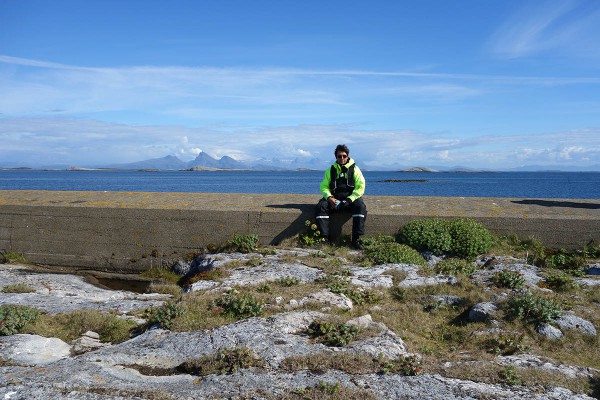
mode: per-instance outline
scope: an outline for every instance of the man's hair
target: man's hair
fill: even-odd
[[[348,147],[344,144],[338,144],[334,152],[334,156],[335,154],[336,158],[339,151],[345,152],[349,157],[350,152]]]

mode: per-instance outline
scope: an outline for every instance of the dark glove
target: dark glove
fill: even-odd
[[[339,205],[338,204],[338,209],[341,210],[345,210],[350,208],[352,203],[353,202],[349,199],[344,199],[346,200],[341,201]]]

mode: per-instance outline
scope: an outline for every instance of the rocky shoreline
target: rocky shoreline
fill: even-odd
[[[95,332],[87,332],[72,342],[25,333],[0,337],[0,395],[5,399],[190,399],[195,398],[218,399],[339,398],[390,399],[589,399],[600,392],[600,370],[588,366],[570,365],[527,351],[509,355],[498,354],[484,359],[443,360],[415,375],[385,370],[350,371],[345,368],[328,366],[325,360],[396,360],[408,357],[422,358],[424,348],[412,348],[403,340],[402,333],[389,328],[385,318],[386,304],[359,304],[349,296],[324,288],[293,297],[284,291],[265,294],[267,315],[245,318],[212,328],[189,331],[168,330],[159,324],[154,324],[130,339],[118,344],[102,343]],[[32,272],[27,266],[0,264],[0,288],[23,283],[33,290],[29,293],[0,293],[0,305],[16,304],[34,307],[50,315],[82,310],[98,310],[144,324],[142,310],[171,302],[173,296],[103,289],[88,283],[81,275]],[[183,276],[222,269],[228,272],[218,279],[201,279],[187,286],[185,296],[217,295],[238,287],[267,285],[286,280],[297,285],[310,285],[328,278],[330,270],[313,266],[315,258],[323,257],[321,250],[277,249],[266,253],[224,253],[205,255],[193,262],[179,264],[174,269]],[[549,291],[538,284],[544,279],[539,268],[527,264],[523,259],[508,257],[487,257],[477,260],[478,269],[466,279],[488,294],[487,301],[469,305],[464,319],[474,327],[471,335],[485,335],[506,329],[498,311],[509,291],[489,290],[492,278],[497,271],[510,270],[522,273],[527,287],[535,291]],[[367,267],[355,265],[351,253],[348,258],[332,256],[326,261],[344,270],[351,286],[365,291],[411,290],[421,287],[450,287],[467,283],[453,275],[425,274],[416,265],[390,264]],[[513,382],[489,383],[476,379],[457,379],[449,371],[479,364],[516,372],[528,371],[593,382],[593,393],[577,393],[559,385],[521,385]],[[567,312],[546,327],[536,327],[538,334],[555,341],[572,332],[597,342],[596,329],[600,304],[594,303],[587,314]],[[226,349],[246,349],[259,364],[224,372],[201,375],[181,371],[181,366],[192,359],[214,355]],[[367,333],[343,346],[329,346],[307,334],[313,322],[343,316],[345,326]],[[452,306],[469,300],[449,294],[430,296],[429,303],[436,307]],[[590,275],[579,279],[579,283],[592,287],[600,284],[596,264],[589,266]],[[322,367],[294,367],[290,365],[315,359]]]

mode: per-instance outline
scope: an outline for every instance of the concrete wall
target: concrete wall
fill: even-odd
[[[276,244],[303,231],[305,221],[312,218],[319,197],[310,195],[284,195],[111,192],[5,191],[0,191],[0,251],[21,251],[31,262],[53,265],[61,265],[110,271],[132,272],[146,269],[153,265],[167,264],[211,244],[220,244],[231,239],[234,233],[258,233],[261,244]],[[580,247],[591,240],[600,240],[600,200],[411,197],[389,196],[365,196],[368,209],[367,234],[394,234],[406,223],[415,218],[438,217],[447,218],[466,217],[478,220],[494,233],[539,238],[546,246],[574,248]],[[332,218],[332,230],[337,235],[350,234],[351,222],[348,214]]]

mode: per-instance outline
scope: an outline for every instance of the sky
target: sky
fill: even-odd
[[[364,0],[221,0],[217,1],[195,0],[0,0],[0,167],[55,165],[94,166],[138,161],[174,155],[187,162],[203,151],[214,157],[230,156],[243,162],[265,159],[302,163],[333,162],[333,150],[338,143],[348,144],[353,159],[363,168],[388,169],[412,167],[509,169],[531,165],[555,169],[600,170],[600,0]]]

